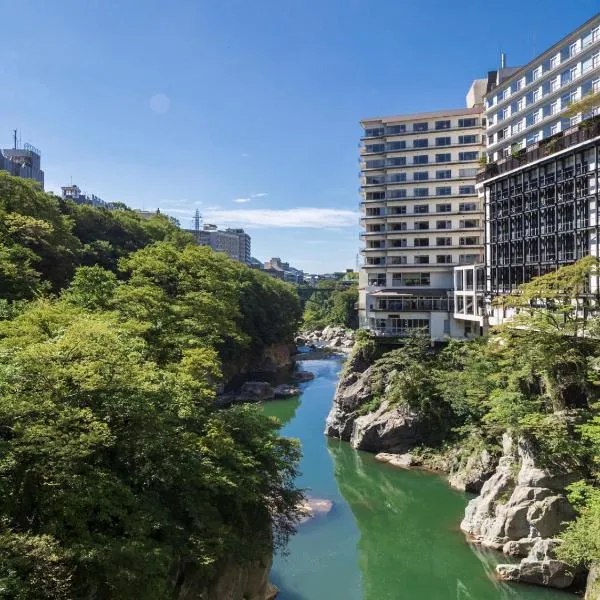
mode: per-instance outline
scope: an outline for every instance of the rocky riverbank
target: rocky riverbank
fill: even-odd
[[[321,330],[306,331],[296,337],[295,342],[298,346],[307,346],[312,349],[327,348],[339,352],[349,354],[354,346],[355,342],[355,331],[341,327],[328,326]]]
[[[461,527],[472,542],[502,552],[508,556],[522,558],[519,564],[500,564],[497,568],[498,578],[558,588],[570,588],[582,576],[575,568],[557,559],[554,552],[560,541],[560,534],[566,523],[576,516],[567,498],[566,486],[582,477],[578,473],[541,468],[533,448],[524,440],[514,440],[505,434],[501,453],[480,446],[447,448],[433,452],[423,449],[437,444],[440,440],[424,414],[405,405],[389,403],[384,396],[375,403],[372,391],[374,368],[355,354],[349,359],[338,384],[332,407],[326,421],[325,433],[330,437],[346,440],[355,448],[376,453],[379,460],[401,468],[420,467],[433,468],[447,472],[449,484],[455,488],[480,494],[467,505]]]

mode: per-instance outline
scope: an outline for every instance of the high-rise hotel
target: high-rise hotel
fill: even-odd
[[[466,108],[410,115],[368,119],[362,121],[363,134],[360,151],[361,171],[361,216],[363,247],[363,265],[360,276],[359,314],[361,325],[380,335],[401,336],[416,328],[428,331],[433,340],[441,340],[448,335],[461,337],[471,325],[453,320],[453,266],[483,262],[483,205],[476,192],[475,183],[484,142],[483,96],[489,83],[483,79],[474,81],[468,94]]]
[[[506,316],[494,306],[493,297],[512,291],[520,284],[590,254],[600,257],[600,221],[598,217],[598,182],[600,155],[600,100],[584,113],[573,114],[573,103],[600,90],[600,15],[597,15],[523,67],[502,67],[474,83],[467,98],[467,109],[363,121],[364,135],[361,146],[363,250],[364,262],[360,282],[360,324],[380,335],[403,336],[412,328],[427,328],[432,340],[477,335]],[[595,277],[587,291],[597,297],[600,289]]]
[[[600,92],[600,15],[597,15],[556,44],[497,84],[485,97],[487,167],[478,176],[478,186],[485,198],[486,224],[486,258],[485,263],[486,295],[492,324],[503,317],[491,308],[490,301],[497,295],[512,291],[520,284],[590,254],[598,257],[599,222],[598,217],[598,162],[600,147],[600,122],[597,107],[584,114],[564,114],[571,104],[591,94]]]

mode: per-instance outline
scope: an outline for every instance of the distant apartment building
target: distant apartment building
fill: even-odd
[[[44,188],[44,173],[41,167],[41,152],[33,146],[27,143],[23,145],[23,148],[19,148],[17,142],[15,133],[15,147],[10,149],[4,149],[0,150],[0,170],[8,171],[11,175],[36,181],[40,184],[42,191]]]
[[[248,265],[251,263],[251,237],[242,229],[231,229],[219,230],[216,225],[206,224],[200,230],[187,230],[194,235],[199,245],[208,246],[216,251],[225,253],[233,259]]]
[[[598,182],[600,147],[600,119],[598,107],[585,114],[565,115],[568,106],[590,94],[600,92],[600,15],[597,15],[527,64],[503,76],[499,73],[491,90],[485,96],[485,109],[488,164],[478,176],[478,187],[485,204],[485,264],[456,274],[457,319],[476,320],[483,325],[498,323],[506,317],[493,303],[494,297],[513,291],[520,284],[590,254],[599,257],[600,224],[598,218]],[[588,292],[598,294],[598,283],[595,277]],[[458,307],[458,299],[462,295],[464,301]]]
[[[455,266],[482,263],[484,250],[483,227],[483,205],[476,192],[475,182],[484,146],[485,122],[482,101],[488,85],[487,79],[475,80],[467,94],[467,108],[362,120],[363,135],[360,148],[363,261],[359,279],[359,315],[361,326],[383,336],[403,336],[416,329],[427,331],[434,342],[449,336],[461,337],[470,331],[470,325],[453,319],[453,270]]]
[[[288,262],[284,262],[278,257],[274,257],[264,263],[263,270],[270,275],[288,282],[295,283],[304,283],[304,273],[302,270],[291,267]]]
[[[69,200],[79,204],[85,204],[97,207],[112,208],[111,204],[104,201],[96,195],[83,192],[77,185],[71,184],[70,186],[61,186],[61,195],[64,200]]]

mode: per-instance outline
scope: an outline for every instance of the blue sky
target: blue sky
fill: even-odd
[[[361,118],[462,106],[471,80],[498,66],[501,48],[507,53],[509,66],[525,63],[597,12],[596,0],[538,0],[505,0],[501,3],[466,0],[177,0],[170,3],[151,0],[31,0],[25,3],[0,0],[0,146],[11,146],[11,129],[19,128],[23,140],[42,148],[47,190],[58,190],[70,181],[106,200],[119,200],[137,208],[162,209],[188,227],[197,207],[207,222],[245,226],[252,236],[253,254],[261,260],[276,255],[311,273],[354,267],[358,248],[358,145]]]

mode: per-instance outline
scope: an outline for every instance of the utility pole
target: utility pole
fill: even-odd
[[[18,147],[18,130],[16,129],[13,130],[14,146],[15,151]]]

